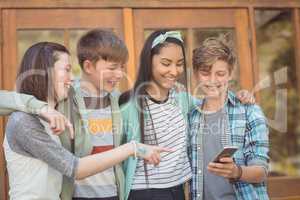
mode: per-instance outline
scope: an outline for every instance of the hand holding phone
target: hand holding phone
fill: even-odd
[[[238,149],[238,147],[234,146],[226,146],[215,158],[213,161],[213,162],[220,163],[220,159],[226,157],[232,157],[234,154]]]

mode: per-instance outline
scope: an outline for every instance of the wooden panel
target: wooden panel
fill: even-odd
[[[3,117],[0,117],[0,158],[0,185],[4,187],[0,187],[0,199],[6,199],[7,194],[6,175],[4,154],[2,146],[2,142],[4,138],[4,132]],[[3,87],[3,71],[2,73],[3,68],[2,51],[3,41],[3,37],[2,32],[3,34],[2,17],[2,10],[0,10],[0,51],[0,89],[4,88]]]
[[[168,28],[172,29],[193,28],[227,28],[234,27],[235,25],[234,10],[228,9],[171,9],[140,9],[134,11],[134,22],[136,43],[135,46],[136,55],[139,55],[144,41],[144,29],[155,29]]]
[[[120,9],[56,9],[55,11],[50,9],[19,9],[16,15],[17,19],[16,23],[18,29],[29,29],[35,27],[48,29],[51,28],[61,29],[72,28],[91,28],[100,27],[105,28],[118,27],[122,27],[122,10]],[[118,33],[122,32],[123,30],[119,28]]]
[[[16,14],[15,10],[3,10],[3,27],[5,27],[3,30],[3,49],[6,51],[3,51],[3,88],[7,90],[13,90],[14,88],[18,66],[17,68],[17,61],[16,34],[16,29],[15,31],[16,23]]]
[[[134,34],[133,15],[133,10],[129,8],[125,8],[123,11],[124,29],[124,39],[128,49],[129,53],[129,59],[127,65],[127,78],[126,76],[127,81],[127,85],[128,89],[132,87],[133,87],[134,82],[136,77],[136,65],[135,60],[134,41]]]
[[[24,1],[16,0],[2,0],[0,3],[0,7],[5,8],[240,8],[250,6],[261,7],[265,8],[266,7],[280,8],[287,7],[300,7],[300,3],[299,0],[233,0],[230,1],[226,0],[200,0],[188,0],[190,1],[182,0],[121,0],[103,0],[99,1],[91,0],[42,0],[28,0]]]
[[[257,52],[257,42],[256,35],[255,16],[255,12],[254,8],[249,8],[249,19],[250,23],[251,39],[252,37],[251,44],[251,48],[253,68],[254,84],[253,92],[255,93],[256,102],[260,103],[260,97],[259,88],[255,88],[256,84],[260,83],[259,82],[259,70]]]
[[[268,193],[272,200],[275,199],[286,199],[299,197],[297,198],[300,199],[300,189],[299,191],[300,185],[300,177],[269,177],[268,180],[267,184],[268,186]]]
[[[207,28],[212,27],[234,27],[234,14],[233,10],[229,9],[179,9],[181,10],[175,9],[140,9],[135,11],[136,15],[135,19],[138,24],[141,19],[144,23],[144,27],[151,28],[160,28],[161,26],[171,28],[181,28],[183,27],[196,28],[200,25]],[[215,14],[219,12],[221,14]]]
[[[240,77],[240,84],[243,89],[251,90],[253,87],[253,71],[251,58],[251,54],[249,40],[249,34],[248,36],[249,31],[248,16],[247,9],[240,9],[235,11],[235,23],[237,42],[237,47],[239,55]]]
[[[186,39],[187,44],[186,51],[187,55],[188,55],[186,59],[187,59],[187,64],[188,70],[192,71],[193,67],[192,68],[192,63],[193,51],[195,47],[196,49],[195,45],[194,30],[189,28],[187,31],[187,41]],[[192,93],[193,89],[194,89],[196,84],[195,81],[194,76],[190,76],[190,81],[187,82],[187,86],[188,90]],[[188,77],[190,74],[192,73],[188,73]]]

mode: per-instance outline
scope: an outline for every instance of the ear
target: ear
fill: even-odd
[[[88,74],[90,74],[94,73],[94,68],[95,70],[94,64],[89,60],[85,60],[83,63],[83,71]]]

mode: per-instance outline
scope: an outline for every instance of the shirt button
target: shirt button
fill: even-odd
[[[196,149],[200,150],[201,149],[200,146]]]
[[[203,172],[200,170],[199,169],[198,174],[201,174]]]
[[[198,194],[197,197],[200,197],[200,194]]]

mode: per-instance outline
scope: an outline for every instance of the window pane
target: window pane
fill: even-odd
[[[300,175],[300,123],[299,125],[300,110],[299,89],[297,85],[297,81],[300,77],[296,77],[296,69],[294,53],[294,36],[291,16],[292,14],[290,10],[256,10],[255,13],[257,40],[257,48],[259,68],[259,83],[256,88],[259,90],[261,99],[260,103],[268,119],[270,130],[270,151],[271,161],[270,163],[271,175]]]
[[[69,30],[69,50],[72,56],[71,57],[71,62],[73,74],[75,77],[79,77],[80,75],[81,69],[78,62],[77,55],[77,43],[80,37],[87,32],[87,30],[81,29],[76,30],[72,29],[74,30]]]
[[[18,51],[18,63],[20,63],[23,56],[25,52],[29,47],[38,42],[48,41],[49,42],[54,42],[62,44],[64,44],[63,35],[64,34],[63,30],[19,30],[17,31]]]

